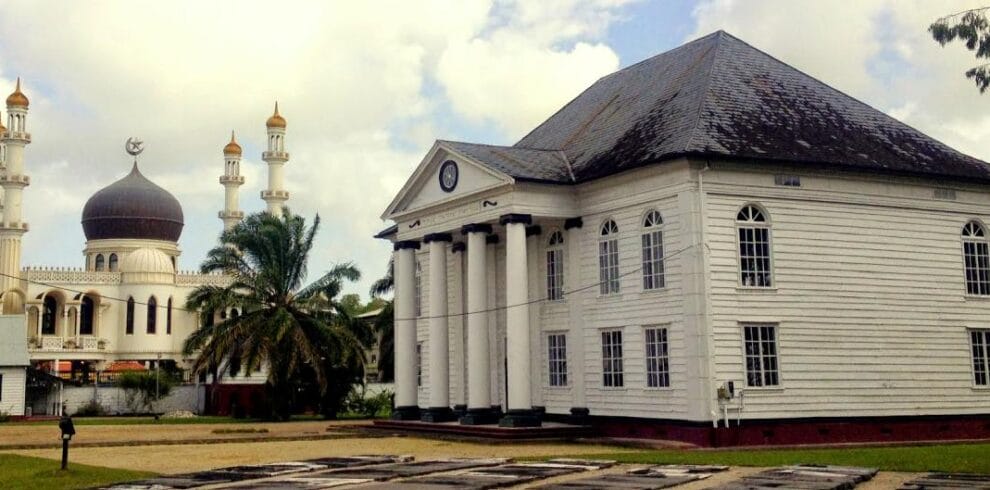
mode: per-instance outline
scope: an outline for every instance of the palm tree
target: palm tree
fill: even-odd
[[[373,328],[380,339],[379,350],[379,362],[378,367],[379,375],[379,381],[391,381],[394,377],[394,300],[389,300],[375,320]],[[385,276],[375,281],[371,286],[370,293],[372,298],[382,297],[392,292],[394,288],[394,260],[390,259]]]
[[[363,341],[370,335],[341,308],[337,298],[345,282],[359,280],[360,272],[350,263],[335,266],[314,282],[304,286],[308,259],[320,222],[318,215],[309,229],[302,217],[291,214],[286,207],[282,218],[266,213],[253,214],[220,236],[220,245],[210,250],[201,268],[203,273],[223,272],[233,277],[229,286],[200,286],[189,295],[185,308],[200,311],[202,327],[186,339],[183,350],[186,355],[197,354],[192,368],[197,374],[220,366],[220,371],[268,367],[267,382],[274,418],[288,419],[294,383],[305,372],[312,377],[323,394],[330,384],[343,383],[350,389],[351,377],[327,376],[341,367],[363,367]],[[210,321],[214,312],[237,308],[244,313],[216,323]]]

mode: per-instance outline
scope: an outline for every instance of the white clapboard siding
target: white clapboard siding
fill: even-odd
[[[960,233],[964,224],[972,218],[986,218],[918,197],[917,185],[873,184],[821,177],[805,180],[803,189],[773,189],[773,174],[712,172],[713,187],[706,197],[706,237],[710,252],[712,328],[717,382],[732,381],[745,390],[742,418],[775,418],[986,413],[990,408],[990,390],[974,388],[968,329],[990,327],[990,301],[965,297]],[[758,203],[770,216],[774,288],[763,291],[738,287],[736,212],[744,203]],[[746,388],[742,327],[741,322],[777,323],[780,384],[776,389]]]
[[[0,412],[6,413],[7,415],[20,416],[24,415],[25,400],[26,372],[25,367],[2,367],[0,370],[0,376],[2,376],[2,392],[0,392]]]

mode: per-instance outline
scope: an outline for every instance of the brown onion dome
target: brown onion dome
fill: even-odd
[[[20,107],[27,108],[29,105],[29,101],[27,97],[21,92],[20,85],[20,78],[18,78],[16,83],[16,87],[14,92],[9,95],[6,100],[6,105],[9,107]]]
[[[6,129],[2,122],[2,117],[0,117],[0,135],[2,135],[6,130]]]
[[[223,155],[231,155],[242,156],[242,149],[240,145],[236,141],[234,132],[232,131],[230,143],[229,141],[223,149]]]
[[[273,127],[282,128],[286,128],[286,121],[279,113],[278,108],[278,104],[276,101],[275,106],[274,114],[266,120],[266,126],[269,128],[275,128]]]
[[[135,164],[130,173],[125,177],[95,193],[85,204],[82,215],[82,223],[86,240],[115,239],[145,239],[178,242],[184,223],[183,211],[179,202],[173,195],[144,177]]]

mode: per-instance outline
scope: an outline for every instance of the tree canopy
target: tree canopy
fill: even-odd
[[[940,18],[931,24],[928,29],[936,42],[943,46],[958,39],[962,41],[968,50],[973,51],[977,60],[984,60],[990,58],[990,23],[985,16],[990,7],[983,7],[959,12]],[[990,64],[985,63],[978,66],[971,68],[965,72],[966,77],[973,80],[981,93],[985,92],[990,84]]]

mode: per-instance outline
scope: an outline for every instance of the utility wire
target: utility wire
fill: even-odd
[[[521,303],[509,305],[491,307],[483,310],[450,314],[407,318],[395,318],[394,321],[407,321],[426,320],[440,318],[456,318],[471,315],[495,312],[550,301],[549,297],[542,297]],[[614,279],[608,279],[588,284],[570,291],[563,291],[561,296],[565,297],[598,287],[605,283],[632,275],[642,271],[642,265],[619,275]],[[49,288],[82,295],[89,294],[87,292],[40,281],[27,279],[0,272],[0,277],[6,277]],[[128,299],[100,295],[100,301],[106,300],[127,303],[132,300],[135,305],[150,306],[147,302],[139,301],[132,298]],[[661,259],[665,261],[669,258],[675,257],[692,247],[687,247],[665,255]],[[171,307],[176,310],[199,314],[197,310],[190,310],[182,307],[175,306]],[[157,304],[157,308],[168,309],[167,305]]]

